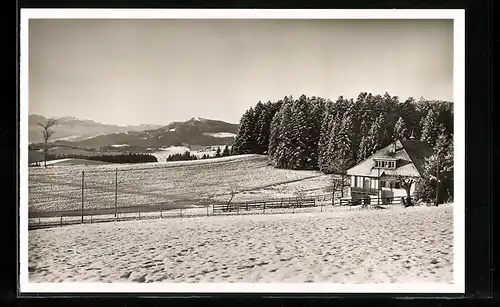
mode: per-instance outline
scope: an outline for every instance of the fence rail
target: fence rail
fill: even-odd
[[[250,210],[262,210],[264,213],[266,209],[271,209],[296,208],[311,207],[315,207],[317,198],[315,197],[305,198],[301,198],[297,197],[295,198],[287,198],[275,199],[256,201],[250,201],[233,203],[225,204],[219,204],[213,205],[213,212],[224,212]]]
[[[208,206],[195,208],[185,208],[167,209],[155,207],[150,207],[145,210],[139,210],[135,211],[129,208],[123,212],[119,211],[115,214],[112,210],[107,210],[106,214],[100,213],[95,211],[90,214],[86,212],[81,216],[74,214],[51,216],[30,217],[28,225],[29,230],[79,224],[86,224],[125,221],[153,219],[183,218],[194,217],[205,217],[229,214],[253,214],[294,213],[306,209],[317,210],[321,207],[321,212],[326,211],[328,207],[334,207],[363,205],[362,199],[341,199],[334,202],[328,201],[325,202],[317,201],[318,196],[301,198],[297,197],[239,202],[227,204],[225,203],[214,203]],[[375,205],[380,199],[380,205],[397,205],[402,204],[400,197],[387,197],[385,198],[370,198],[370,204]]]
[[[402,197],[387,197],[377,198],[371,197],[373,198],[355,199],[340,199],[340,206],[348,206],[369,205],[383,205],[381,206],[390,205],[401,205],[402,203]]]
[[[109,222],[128,221],[135,220],[158,219],[188,217],[206,216],[210,215],[209,207],[204,208],[182,208],[165,210],[161,208],[156,208],[156,210],[123,212],[118,212],[116,215],[112,214],[85,214],[82,216],[66,215],[38,217],[34,218],[34,217],[29,218],[28,227],[29,230],[69,225],[98,223]],[[191,212],[186,214],[189,209]],[[197,212],[192,212],[194,210]]]
[[[165,208],[153,206],[146,207],[142,206],[138,207],[118,207],[116,212],[114,208],[106,208],[95,210],[84,210],[83,214],[77,210],[73,210],[52,214],[52,212],[32,212],[30,213],[28,226],[30,230],[68,225],[123,221],[150,219],[194,217],[213,216],[223,214],[237,214],[246,212],[254,214],[263,213],[263,214],[275,212],[281,210],[280,212],[295,212],[300,209],[317,207],[321,206],[321,212],[325,204],[317,199],[325,199],[325,195],[318,195],[304,198],[297,197],[239,202],[229,204],[213,201],[211,205],[190,208],[186,207],[172,208]],[[331,205],[330,200],[326,204]]]

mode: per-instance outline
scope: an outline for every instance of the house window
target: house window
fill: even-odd
[[[400,189],[401,187],[401,185],[399,181],[391,181],[390,184],[390,188],[393,189]]]
[[[396,161],[379,160],[375,160],[374,162],[375,168],[396,169]]]
[[[357,187],[357,176],[352,176],[353,182],[353,186],[356,187]]]
[[[386,187],[386,181],[384,180],[380,180],[380,185],[382,188]]]

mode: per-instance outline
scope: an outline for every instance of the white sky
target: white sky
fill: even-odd
[[[74,116],[110,124],[164,124],[197,116],[237,123],[244,111],[259,101],[274,101],[291,94],[296,97],[303,93],[309,96],[319,96],[335,100],[340,94],[353,99],[362,91],[382,94],[387,91],[403,100],[409,97],[448,100],[453,100],[453,20],[196,20],[68,20],[31,19],[29,25],[29,113],[47,116]]]

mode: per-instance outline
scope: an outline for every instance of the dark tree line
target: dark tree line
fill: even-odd
[[[183,161],[196,160],[199,158],[195,155],[193,155],[188,151],[183,152],[185,153],[180,153],[169,155],[166,159],[167,162],[176,161]]]
[[[441,138],[452,139],[453,131],[453,103],[445,101],[432,101],[421,98],[417,101],[411,97],[402,101],[386,92],[383,96],[362,92],[354,99],[348,99],[341,96],[335,101],[318,97],[308,97],[301,95],[298,99],[288,96],[276,102],[259,103],[245,112],[240,121],[239,130],[233,145],[233,154],[267,154],[277,168],[296,169],[318,169],[325,173],[344,174],[347,169],[360,162],[397,139],[407,139],[412,136],[428,143],[431,148],[435,148]],[[442,157],[449,156],[451,146],[443,145]],[[451,184],[442,184],[447,187]]]
[[[232,154],[248,154],[253,153],[264,154],[268,152],[271,128],[271,123],[276,113],[281,107],[283,101],[263,103],[259,101],[256,106],[251,108],[245,112],[240,121],[239,130],[232,147]]]
[[[207,159],[212,157],[204,153],[204,155],[200,157],[196,155],[190,153],[190,151],[186,151],[183,153],[179,153],[171,155],[169,155],[166,159],[167,162],[174,161],[185,161],[203,159]],[[222,151],[220,147],[218,147],[215,154],[215,158],[223,157],[231,155],[231,153],[228,146],[226,145]]]
[[[114,163],[143,163],[158,162],[156,157],[154,155],[142,153],[124,153],[122,154],[107,154],[85,155],[70,154],[60,155],[49,155],[49,160],[61,159],[72,158],[77,159],[81,159]]]
[[[398,97],[388,95],[373,95],[369,93],[360,93],[356,99],[347,99],[341,96],[335,102],[319,97],[307,97],[303,95],[296,99],[285,97],[277,102],[259,103],[245,112],[241,119],[238,132],[233,147],[233,154],[246,154],[251,153],[262,154],[267,153],[278,168],[301,169],[318,169],[326,173],[334,173],[358,163],[396,139],[407,139],[413,134],[414,138],[425,140],[433,149],[442,130],[449,137],[453,132],[453,103],[444,101],[429,101],[422,98],[418,102],[412,98],[400,102]]]

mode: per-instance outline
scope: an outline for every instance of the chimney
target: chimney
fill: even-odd
[[[410,140],[414,140],[415,138],[414,134],[414,130],[412,128],[411,137],[410,135]]]

